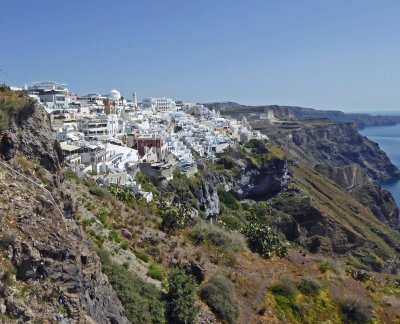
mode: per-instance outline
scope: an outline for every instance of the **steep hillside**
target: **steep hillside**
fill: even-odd
[[[0,88],[0,112],[2,127],[0,150],[3,159],[0,165],[0,223],[1,287],[0,296],[1,320],[10,323],[19,321],[40,323],[68,321],[74,323],[128,323],[127,319],[122,315],[123,309],[106,277],[101,271],[100,261],[80,227],[76,225],[73,219],[67,219],[71,214],[70,200],[63,193],[59,150],[57,144],[52,138],[49,120],[45,111],[22,94],[15,93],[5,88]]]
[[[273,126],[266,126],[261,120],[253,122],[254,127],[261,129],[275,141],[287,152],[288,156],[293,162],[313,168],[330,180],[334,181],[337,185],[355,196],[361,202],[368,206],[378,219],[382,220],[395,229],[400,228],[399,210],[391,194],[373,183],[379,181],[394,177],[399,177],[399,171],[391,162],[385,153],[381,150],[377,144],[360,135],[352,124],[334,123],[323,121],[304,121],[292,122],[289,127],[285,124]]]

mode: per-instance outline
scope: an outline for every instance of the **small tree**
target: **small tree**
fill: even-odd
[[[258,253],[267,259],[271,257],[274,253],[278,256],[281,257],[285,256],[287,252],[287,247],[283,246],[276,231],[269,226],[265,224],[250,222],[242,231],[247,239],[249,247],[252,251]]]
[[[181,268],[176,268],[171,271],[168,280],[167,309],[167,313],[169,318],[172,323],[185,324],[194,323],[199,309],[196,305],[196,291],[197,287],[193,277],[187,275]]]

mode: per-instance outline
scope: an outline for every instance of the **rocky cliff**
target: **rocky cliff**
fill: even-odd
[[[196,177],[196,181],[192,181],[187,185],[193,200],[198,202],[200,209],[204,212],[207,217],[216,217],[220,211],[220,206],[218,192],[220,190],[231,192],[238,199],[266,199],[283,190],[287,187],[287,174],[288,170],[286,158],[283,152],[276,146],[270,143],[256,140],[252,140],[243,147],[232,147],[219,154],[217,163],[207,163],[200,167],[200,172]]]
[[[55,206],[50,197],[45,191],[0,167],[3,176],[0,185],[2,194],[0,198],[0,237],[6,257],[2,263],[1,277],[12,276],[3,283],[0,299],[0,304],[5,305],[6,314],[12,319],[26,321],[42,318],[60,323],[129,323],[122,314],[122,307],[109,283],[107,277],[102,273],[100,262],[96,254],[92,252],[84,235],[74,221],[64,219]]]
[[[63,191],[60,163],[62,159],[58,143],[53,139],[49,121],[44,109],[35,104],[24,95],[1,88],[0,105],[0,119],[2,127],[0,146],[0,190],[2,194],[0,198],[0,298],[0,309],[7,322],[21,322],[48,321],[60,323],[128,323],[122,312],[122,307],[106,276],[101,272],[101,264],[85,235],[73,218],[75,208]]]
[[[366,173],[372,180],[382,180],[399,175],[399,171],[391,162],[386,153],[381,150],[378,145],[359,134],[353,124],[345,123],[335,123],[320,121],[309,121],[305,122],[294,122],[289,125],[284,124],[265,130],[268,135],[276,141],[287,151],[290,158],[296,161],[300,161],[312,167],[319,165],[322,166],[321,170],[326,170],[326,174],[335,174],[335,168],[345,167],[351,170],[352,166],[357,165],[352,171],[355,176],[359,175],[359,180],[353,177],[352,181],[356,183],[363,180],[362,172]],[[261,126],[257,122],[255,126]]]
[[[53,139],[50,121],[49,117],[45,110],[36,105],[34,101],[30,99],[23,93],[15,93],[9,90],[5,87],[0,87],[0,122],[1,126],[0,133],[0,155],[4,160],[9,161],[15,156],[16,152],[19,152],[28,158],[34,159],[39,161],[43,167],[52,172],[56,172],[60,171],[60,164],[63,158],[61,149],[58,142]]]
[[[273,121],[287,121],[313,119],[328,119],[335,122],[354,123],[358,129],[360,129],[371,126],[394,125],[400,123],[400,116],[389,116],[383,115],[379,116],[375,116],[367,114],[357,113],[345,113],[341,111],[333,110],[322,110],[293,106],[281,106],[277,105],[259,106],[250,106],[242,105],[232,102],[216,102],[203,104],[211,109],[215,109],[219,111],[224,115],[230,115],[235,118],[241,118],[244,116],[251,119],[258,119],[259,117]]]
[[[378,145],[359,134],[353,124],[343,123],[334,123],[318,121],[309,121],[307,122],[294,122],[288,128],[285,124],[267,131],[272,138],[284,148],[291,160],[313,168],[345,190],[354,195],[362,202],[366,204],[377,217],[392,227],[398,229],[399,217],[399,210],[391,194],[384,189],[373,184],[377,181],[399,176],[399,171],[391,162],[386,153],[381,150]]]

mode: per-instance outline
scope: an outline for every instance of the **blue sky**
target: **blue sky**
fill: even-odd
[[[352,111],[400,110],[400,1],[339,0],[335,1],[293,1],[179,0],[107,1],[81,0],[57,1],[53,0],[21,1],[4,0],[1,5],[0,20],[0,70],[0,80],[18,85],[34,81],[51,80],[68,83],[70,90],[85,94],[91,92],[107,93],[114,87],[130,98],[133,88],[140,98],[151,96],[164,96],[199,102],[227,100],[248,104],[277,104]]]

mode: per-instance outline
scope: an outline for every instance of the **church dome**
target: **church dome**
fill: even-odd
[[[119,100],[121,99],[121,95],[119,91],[114,89],[115,90],[111,90],[108,96],[110,99],[115,100]]]

